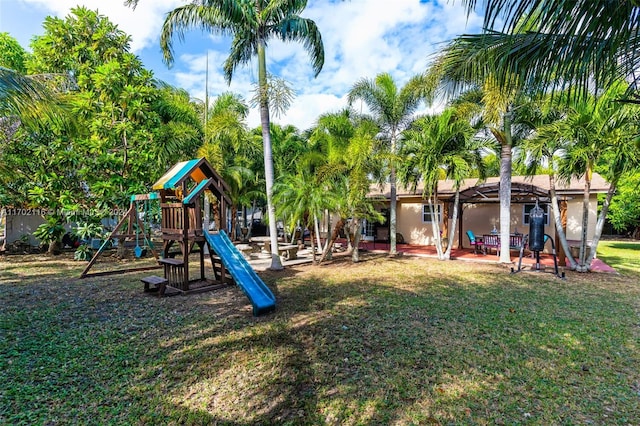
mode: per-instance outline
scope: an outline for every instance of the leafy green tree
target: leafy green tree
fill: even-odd
[[[27,68],[30,73],[69,73],[74,77],[78,88],[82,90],[90,90],[94,88],[95,82],[89,77],[96,72],[98,67],[113,61],[119,61],[128,56],[134,56],[129,53],[130,37],[105,17],[84,7],[75,7],[64,19],[48,16],[43,23],[44,35],[35,37],[31,44],[33,53],[27,60]]]
[[[313,262],[316,262],[316,251],[314,238],[315,220],[323,214],[324,210],[332,206],[332,196],[327,194],[327,189],[316,174],[307,173],[301,168],[300,172],[283,175],[276,183],[274,187],[274,201],[277,207],[276,212],[278,216],[288,218],[284,228],[295,229],[299,224],[304,231],[305,226],[310,232],[310,238]]]
[[[281,126],[277,124],[271,123],[271,130],[272,144],[274,163],[274,169],[277,176],[295,173],[298,169],[298,163],[303,155],[308,151],[307,142],[296,127],[292,125]]]
[[[419,106],[422,99],[421,93],[417,89],[422,82],[422,76],[416,76],[400,89],[389,73],[381,73],[374,79],[363,79],[355,83],[348,95],[349,105],[353,105],[354,101],[361,100],[366,104],[378,123],[387,142],[390,156],[387,166],[390,189],[390,255],[397,255],[397,202],[396,198],[397,190],[397,180],[396,175],[398,159],[397,157],[402,131],[406,129],[413,119],[413,115]]]
[[[464,38],[457,38],[448,44],[438,55],[427,73],[428,90],[435,92],[440,88],[447,95],[457,94],[470,89],[482,91],[483,119],[486,124],[487,129],[500,145],[500,237],[501,242],[500,263],[510,263],[509,238],[511,223],[511,178],[513,171],[513,152],[519,141],[529,129],[518,125],[518,109],[529,102],[535,91],[526,86],[513,74],[507,84],[501,84],[495,66],[496,58],[486,55],[476,55],[477,47]]]
[[[47,221],[33,234],[44,243],[49,244],[49,252],[56,255],[59,251],[59,246],[64,230],[65,216],[62,210],[69,212],[77,210],[78,205],[72,202],[74,192],[82,193],[83,189],[75,178],[74,169],[66,170],[59,169],[74,163],[78,153],[69,149],[69,138],[59,138],[63,133],[74,134],[75,128],[67,121],[63,99],[54,84],[45,84],[33,77],[21,75],[12,70],[0,69],[0,122],[3,128],[0,139],[0,205],[29,206],[42,209]],[[60,162],[54,161],[57,157],[50,154],[57,149],[62,149],[66,154]]]
[[[583,177],[585,182],[583,202],[582,233],[577,271],[586,272],[590,270],[591,263],[596,254],[597,247],[612,198],[616,190],[619,179],[627,172],[637,168],[639,155],[635,137],[638,133],[638,112],[635,107],[616,101],[624,91],[623,82],[616,85],[611,85],[608,91],[597,98],[582,98],[573,105],[566,119],[560,122],[560,133],[570,141],[560,172],[565,179],[571,177]],[[602,170],[605,178],[609,183],[610,187],[601,207],[593,238],[589,247],[587,243],[588,211],[592,175],[598,162],[606,157],[608,166]]]
[[[619,181],[617,191],[612,200],[610,207],[609,214],[607,218],[616,230],[620,232],[625,231],[633,238],[640,239],[640,168],[622,176]]]
[[[28,71],[37,75],[25,77],[14,72],[2,70],[0,77],[4,93],[0,99],[0,107],[5,117],[17,117],[20,125],[8,141],[0,141],[0,200],[40,208],[47,213],[46,222],[62,226],[69,216],[82,210],[122,207],[129,204],[129,194],[146,192],[149,184],[157,179],[169,164],[191,156],[202,140],[198,111],[185,93],[155,82],[151,73],[143,68],[138,58],[129,52],[129,37],[103,17],[84,8],[76,8],[64,19],[47,17],[44,24],[45,33],[32,42],[33,55],[29,57],[26,64]],[[38,114],[60,95],[69,103],[67,113]],[[77,125],[72,128],[63,120],[67,116],[73,116]],[[31,122],[29,114],[39,115],[35,126],[22,126]],[[34,108],[34,99],[42,104],[43,108]]]
[[[307,5],[307,0],[294,0],[285,2],[278,0],[258,0],[254,1],[234,0],[198,0],[175,9],[167,14],[161,34],[161,46],[167,63],[173,62],[172,42],[174,35],[183,38],[185,30],[193,28],[200,28],[214,33],[233,36],[229,57],[224,64],[225,79],[230,82],[236,67],[247,63],[255,56],[258,61],[258,88],[264,152],[265,178],[272,252],[271,269],[280,270],[282,266],[277,249],[277,235],[275,211],[272,198],[274,178],[270,123],[266,59],[266,47],[269,39],[276,38],[286,42],[294,41],[301,42],[311,57],[312,64],[316,75],[321,71],[324,61],[324,49],[320,33],[314,21],[299,16]],[[137,4],[137,0],[128,0],[128,4]]]
[[[0,67],[7,68],[23,74],[26,72],[25,61],[28,56],[28,54],[24,48],[19,44],[17,40],[5,32],[0,32]]]
[[[539,107],[537,113],[531,114],[531,121],[535,130],[531,136],[523,141],[522,148],[525,154],[527,169],[526,174],[533,175],[541,172],[541,164],[547,164],[545,172],[549,177],[549,181],[551,204],[556,231],[563,249],[571,270],[576,270],[578,266],[576,260],[572,257],[570,248],[561,222],[560,207],[556,189],[560,171],[560,164],[570,142],[567,138],[563,137],[560,122],[565,119],[568,112],[568,105],[558,106],[553,103],[551,97],[546,97],[535,105]]]
[[[46,129],[52,121],[58,126],[65,126],[73,123],[68,117],[69,109],[63,93],[55,86],[48,84],[42,76],[27,76],[13,70],[0,67],[0,142],[7,142],[12,139],[18,127],[26,127],[31,131],[40,131]]]
[[[153,138],[152,154],[156,156],[157,167],[162,170],[177,160],[192,157],[194,152],[202,145],[204,129],[200,115],[200,105],[196,100],[192,99],[186,90],[177,88],[161,82],[158,86],[150,106],[153,113],[157,115],[158,124],[152,128]]]
[[[523,145],[532,164],[544,160],[550,163],[550,182],[553,211],[560,240],[570,262],[570,267],[580,272],[587,272],[595,255],[611,201],[621,177],[638,167],[638,154],[634,136],[638,131],[638,113],[634,107],[616,101],[625,90],[623,83],[618,83],[597,98],[593,97],[565,100],[559,104],[563,109],[559,112],[551,110],[550,116],[556,118],[537,127],[535,136]],[[581,245],[578,258],[574,260],[571,256],[559,219],[559,212],[555,190],[555,179],[566,180],[573,178],[583,178],[585,183],[583,197]],[[591,178],[599,162],[604,164],[599,170],[611,186],[601,206],[593,238],[589,247],[587,239]]]
[[[111,207],[127,205],[129,194],[143,192],[171,163],[191,156],[201,140],[201,129],[196,110],[185,93],[157,84],[151,72],[145,69],[139,59],[129,51],[130,38],[106,18],[83,7],[76,7],[65,19],[46,17],[44,24],[44,35],[35,38],[32,44],[33,54],[27,63],[29,72],[71,74],[76,82],[72,95],[73,113],[82,124],[83,133],[72,138],[63,135],[82,157],[74,169],[78,179],[88,187],[88,191],[77,193],[83,204]],[[58,151],[58,156],[66,155],[64,151]]]

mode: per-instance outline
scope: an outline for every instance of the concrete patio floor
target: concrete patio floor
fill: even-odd
[[[454,248],[451,252],[451,259],[464,261],[481,262],[498,263],[499,257],[494,252],[486,254],[480,253],[474,253],[473,248]],[[397,252],[408,255],[425,257],[438,258],[435,246],[429,246],[405,244],[397,244]],[[388,252],[389,248],[389,243],[369,242],[362,242],[359,248],[374,252]],[[614,269],[599,259],[593,259],[591,266],[591,271],[596,272],[618,273]],[[549,268],[553,268],[554,263],[552,254],[540,253],[540,267]],[[530,251],[525,251],[522,261],[522,267],[530,269],[535,266],[536,260],[530,256]],[[516,268],[519,260],[519,252],[515,250],[511,252],[511,260]],[[559,264],[560,270],[567,269]]]
[[[467,248],[461,249],[452,249],[451,256],[451,260],[465,261],[483,263],[498,263],[499,258],[494,252],[490,254],[474,253],[473,249]],[[438,259],[435,246],[429,246],[406,244],[397,244],[397,251],[403,255]],[[376,253],[387,253],[389,249],[389,243],[362,241],[359,246],[360,250]],[[283,266],[288,267],[311,262],[311,251],[307,249],[298,252],[298,258],[290,261],[283,258]],[[271,260],[268,254],[264,253],[259,257],[248,261],[254,269],[258,271],[262,271],[268,269],[271,264]],[[593,272],[617,273],[615,269],[598,259],[594,259],[591,266]],[[551,254],[541,253],[539,267],[547,271],[553,271],[554,262]],[[530,252],[526,251],[522,260],[522,269],[531,271],[535,269],[536,260],[530,256]],[[515,251],[511,251],[511,259],[514,269],[518,268],[519,252]],[[342,247],[346,247],[346,242],[344,240],[336,242]],[[559,264],[559,273],[567,269]]]

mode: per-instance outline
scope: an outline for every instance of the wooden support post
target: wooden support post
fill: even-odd
[[[189,284],[189,249],[188,245],[189,227],[189,207],[183,204],[182,210],[183,216],[183,220],[182,239],[181,248],[183,252],[184,270],[184,276],[185,290],[188,290]],[[188,195],[187,181],[185,180],[182,184],[182,196],[185,197]]]
[[[200,257],[200,278],[203,282],[204,281],[206,277],[205,278],[204,258],[204,249],[205,243],[203,242],[198,242],[198,244],[200,251],[199,255]]]
[[[557,252],[558,261],[560,266],[566,266],[566,255],[563,247],[560,243],[559,235],[556,229],[555,237]],[[567,213],[567,204],[566,200],[562,200],[559,204],[561,225],[566,237]]]
[[[110,241],[113,236],[116,235],[127,219],[129,219],[129,228],[131,228],[131,219],[134,209],[134,205],[135,204],[131,203],[129,209],[125,214],[120,220],[112,232],[99,249],[94,255],[89,263],[81,274],[81,278],[85,278],[92,267],[106,246],[108,241]],[[128,233],[131,234],[131,232]]]

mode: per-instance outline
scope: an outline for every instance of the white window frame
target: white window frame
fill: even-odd
[[[530,224],[529,216],[530,218],[530,210],[535,207],[535,202],[530,204],[524,204],[522,212],[522,222],[525,226]],[[548,204],[539,205],[539,207],[543,209],[544,213],[545,222],[545,226],[549,226],[550,222],[549,223],[550,217],[550,209]],[[528,213],[527,211],[527,207],[530,207]]]
[[[361,227],[361,235],[368,237],[374,237],[374,223],[375,222],[364,219],[362,222]]]
[[[422,223],[432,223],[432,219],[429,208],[429,204],[423,204],[422,213]],[[436,213],[438,223],[442,223],[442,204],[440,203],[436,203],[435,205],[434,203],[435,215]]]

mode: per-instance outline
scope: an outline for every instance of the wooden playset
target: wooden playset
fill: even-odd
[[[152,276],[143,279],[145,290],[151,291],[155,290],[163,294],[168,285],[173,292],[186,293],[212,289],[230,281],[223,265],[213,251],[208,252],[214,271],[215,280],[207,280],[205,276],[205,238],[203,232],[204,219],[212,209],[214,213],[212,222],[222,228],[226,222],[226,213],[230,204],[227,185],[205,158],[177,163],[152,186],[154,193],[131,196],[130,208],[95,254],[83,272],[81,278],[93,276],[160,268],[164,271],[163,277]],[[158,265],[114,271],[108,271],[89,273],[99,256],[113,240],[117,240],[119,244],[136,243],[136,257],[140,257],[140,245],[141,235],[144,244],[157,260]],[[148,229],[139,217],[138,202],[159,199],[161,211],[161,234],[162,242],[161,257],[157,253],[150,238]],[[192,279],[189,264],[189,255],[199,253],[199,275]],[[205,193],[209,193],[209,197],[205,199]],[[172,250],[177,245],[179,250]]]

